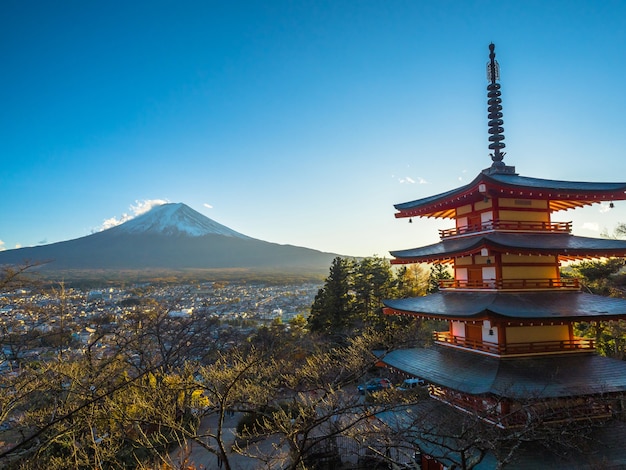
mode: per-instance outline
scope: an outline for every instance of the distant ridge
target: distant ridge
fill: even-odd
[[[19,264],[25,261],[50,261],[40,268],[46,270],[64,270],[71,269],[92,270],[196,269],[235,268],[285,268],[303,270],[327,270],[336,254],[323,252],[307,248],[273,243],[252,238],[222,225],[181,203],[171,203],[155,207],[150,211],[115,227],[80,238],[46,245],[9,250],[0,252],[0,264]]]

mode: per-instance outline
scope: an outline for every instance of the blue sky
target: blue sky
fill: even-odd
[[[450,228],[450,221],[395,219],[393,204],[428,196],[467,183],[491,163],[487,147],[486,72],[489,42],[495,42],[501,74],[507,164],[514,165],[522,176],[581,181],[626,181],[626,1],[281,1],[53,1],[5,0],[0,3],[0,248],[8,249],[82,237],[142,210],[154,201],[183,202],[216,221],[254,238],[354,256],[388,255],[388,251],[437,242],[437,228]],[[592,237],[626,220],[626,202],[617,202],[612,210],[599,206],[556,214],[555,221],[574,221],[574,233]]]

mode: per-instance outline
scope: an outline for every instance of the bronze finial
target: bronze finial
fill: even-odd
[[[500,151],[506,146],[504,142],[502,113],[500,84],[496,82],[499,80],[499,67],[498,63],[495,59],[495,46],[492,42],[489,46],[490,53],[489,55],[490,61],[487,65],[487,77],[490,83],[487,87],[488,93],[488,116],[489,120],[488,124],[490,137],[489,149],[494,151],[490,155],[493,162],[491,166],[496,171],[505,169],[505,165],[502,161],[505,153]]]

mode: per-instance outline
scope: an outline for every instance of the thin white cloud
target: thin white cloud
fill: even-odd
[[[204,203],[203,206],[209,209],[212,209],[213,207],[213,206],[207,203]]]
[[[95,231],[101,231],[106,230],[121,224],[133,218],[133,217],[125,213],[119,218],[115,217],[103,220],[103,224]]]
[[[394,178],[401,184],[407,183],[410,184],[417,184],[415,183],[422,184],[428,184],[428,183],[425,179],[421,177],[417,177],[417,180],[416,180],[409,176],[401,177],[391,176]]]
[[[151,200],[135,201],[136,205],[131,205],[130,208],[133,213],[133,217],[140,215],[149,211],[154,207],[169,203],[169,200],[159,199]]]
[[[582,224],[581,228],[584,229],[596,232],[599,232],[600,230],[598,223],[592,222],[586,222]]]
[[[599,210],[600,213],[605,213],[609,211],[610,211],[611,208],[610,203],[605,202],[601,202],[603,203],[600,203]]]
[[[4,251],[7,250],[6,244],[7,243],[2,240],[0,240],[0,251]],[[20,244],[16,244],[14,248],[17,249],[22,247],[22,245]]]
[[[130,209],[131,213],[124,213],[119,218],[114,216],[108,219],[104,220],[102,225],[94,231],[102,231],[114,227],[132,219],[137,216],[147,212],[153,208],[153,207],[165,204],[169,202],[168,200],[158,199],[153,200],[146,200],[140,201],[136,200],[134,205],[130,204]]]

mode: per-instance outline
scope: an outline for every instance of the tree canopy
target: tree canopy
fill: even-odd
[[[380,331],[392,328],[394,324],[407,322],[397,318],[389,318],[382,315],[383,299],[425,295],[428,288],[428,275],[420,265],[394,269],[387,259],[376,257],[364,258],[360,260],[338,257],[333,260],[328,277],[316,296],[307,320],[310,331],[330,337],[352,337],[370,328]]]

